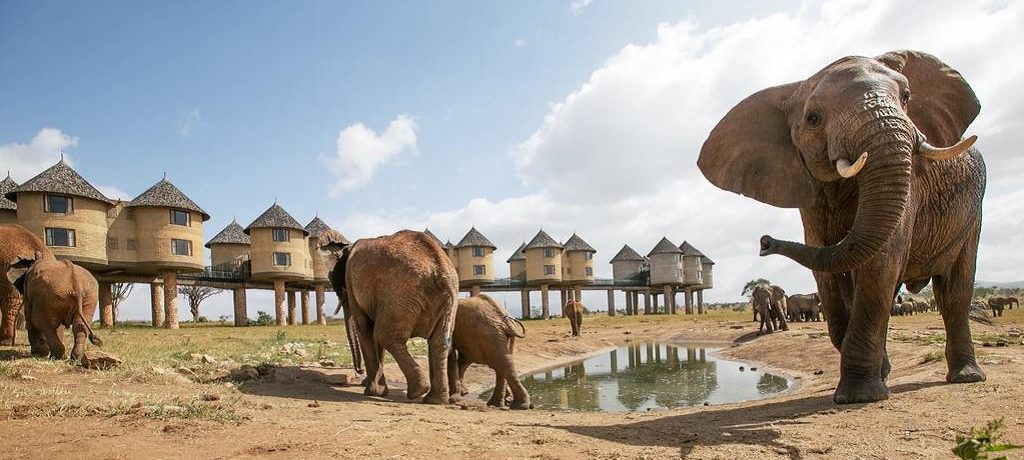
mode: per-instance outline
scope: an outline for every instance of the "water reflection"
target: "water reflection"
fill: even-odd
[[[742,363],[716,358],[709,354],[713,349],[703,347],[648,343],[640,343],[622,346],[612,352],[522,378],[536,408],[597,411],[640,411],[656,408],[669,408],[699,405],[707,402],[713,404],[752,399],[786,390],[790,386],[787,378],[758,371],[740,370]]]

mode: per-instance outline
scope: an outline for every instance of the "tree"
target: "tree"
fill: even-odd
[[[757,286],[761,284],[772,284],[769,280],[762,278],[751,280],[746,283],[741,293],[744,296],[748,296],[752,294],[753,289]]]
[[[208,285],[197,282],[195,284],[187,285],[179,285],[178,290],[179,294],[186,298],[189,304],[190,310],[194,321],[198,322],[200,306],[203,301],[221,292],[221,289]]]
[[[134,287],[134,283],[119,282],[119,283],[111,283],[112,305],[112,311],[115,328],[116,326],[118,315],[118,308],[121,303],[126,300],[131,293]]]

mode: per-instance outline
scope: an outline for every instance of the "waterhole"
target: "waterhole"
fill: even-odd
[[[791,382],[787,378],[759,370],[756,365],[729,360],[714,356],[713,352],[721,348],[691,344],[633,343],[621,346],[612,351],[522,377],[522,381],[529,393],[535,408],[589,411],[640,411],[732,402],[756,399],[783,392],[790,388]],[[482,397],[489,398],[491,392],[487,391]]]

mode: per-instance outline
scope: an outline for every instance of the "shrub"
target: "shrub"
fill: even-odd
[[[1006,456],[990,457],[986,453],[995,452],[1000,452],[1024,447],[1010,444],[1000,444],[998,440],[1005,426],[1003,419],[988,421],[986,428],[977,429],[972,428],[968,436],[956,435],[956,446],[951,450],[958,458],[968,460],[1006,460]]]
[[[265,326],[273,324],[274,322],[273,318],[265,311],[258,311],[258,316],[255,323],[260,326]]]

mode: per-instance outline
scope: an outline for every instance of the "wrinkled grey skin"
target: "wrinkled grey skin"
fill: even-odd
[[[795,294],[787,297],[787,311],[790,321],[821,321],[820,308],[820,298],[816,292],[811,294]]]
[[[887,325],[893,296],[903,284],[914,294],[931,282],[947,332],[946,355],[948,382],[977,382],[986,378],[976,361],[968,320],[978,247],[986,173],[982,155],[962,135],[980,111],[979,102],[963,76],[932,55],[913,51],[896,51],[872,58],[855,56],[839,59],[806,80],[762,90],[741,102],[720,121],[703,146],[697,165],[713,184],[772,205],[800,209],[805,243],[777,240],[766,235],[761,238],[761,255],[782,254],[813,271],[833,344],[841,352],[840,380],[833,397],[836,403],[874,402],[891,396],[885,382],[889,369],[885,346]],[[842,177],[843,165],[853,165],[867,152],[866,162],[855,176]]]

